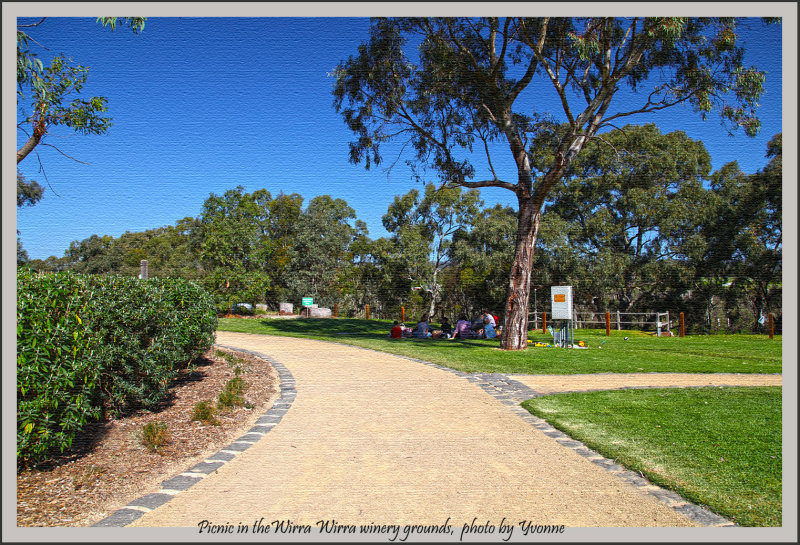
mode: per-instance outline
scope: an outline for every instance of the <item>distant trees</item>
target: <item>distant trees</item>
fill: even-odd
[[[702,187],[711,169],[710,157],[701,142],[691,141],[682,131],[663,135],[655,125],[629,126],[604,134],[602,140],[591,141],[572,165],[563,185],[554,188],[551,205],[546,208],[547,215],[558,215],[553,221],[563,220],[571,251],[586,270],[583,291],[587,294],[604,294],[613,298],[617,310],[626,311],[635,309],[639,300],[649,294],[660,293],[669,286],[686,288],[685,245],[700,226],[700,211],[708,209],[710,197]]]
[[[314,197],[306,205],[299,194],[273,196],[264,188],[249,193],[241,186],[207,197],[200,217],[180,219],[175,225],[115,237],[96,235],[71,243],[63,257],[29,261],[23,254],[21,266],[45,271],[68,270],[92,274],[116,273],[136,277],[141,259],[148,259],[151,277],[182,277],[198,281],[214,294],[221,313],[237,303],[264,303],[275,310],[281,300],[297,303],[306,295],[325,306],[338,304],[341,315],[360,314],[368,303],[373,317],[399,317],[402,306],[409,320],[425,314],[455,318],[461,313],[473,316],[483,307],[501,315],[506,296],[506,278],[513,264],[518,224],[517,211],[505,205],[485,206],[477,191],[427,185],[394,198],[382,220],[390,236],[373,239],[346,201],[326,195]],[[710,173],[710,157],[701,142],[693,141],[680,131],[663,135],[654,125],[628,126],[603,134],[604,143],[590,143],[549,198],[539,233],[539,250],[535,256],[533,286],[573,285],[577,308],[582,311],[684,311],[693,329],[708,330],[724,314],[720,327],[735,331],[759,331],[769,313],[781,314],[782,230],[782,139],[779,133],[769,141],[764,169],[745,175],[734,162]],[[547,310],[547,290],[543,291],[538,311]]]
[[[705,314],[709,314],[713,298],[724,299],[736,321],[741,322],[739,327],[751,329],[768,314],[781,306],[782,240],[782,134],[777,134],[769,141],[766,152],[768,163],[763,169],[752,175],[742,173],[736,162],[726,164],[711,177],[711,204],[706,209],[705,220],[699,230],[703,242],[697,252],[697,276],[703,282],[696,282],[694,287],[698,295],[695,299],[706,302]]]
[[[292,242],[287,251],[287,263],[284,278],[286,289],[296,300],[303,296],[312,296],[320,305],[334,304],[340,294],[340,285],[347,276],[352,266],[352,257],[350,246],[356,236],[360,233],[366,234],[366,225],[360,221],[354,221],[356,217],[355,212],[343,199],[334,199],[326,194],[312,199],[305,210],[299,215]]]
[[[425,184],[423,195],[416,188],[401,196],[397,196],[383,217],[383,225],[392,235],[397,263],[394,271],[402,273],[404,278],[398,280],[400,285],[410,284],[421,289],[425,295],[427,315],[434,316],[442,295],[442,273],[453,264],[454,255],[451,249],[453,238],[470,230],[475,224],[482,203],[476,190],[462,191],[460,187],[446,188],[437,188],[435,184]]]

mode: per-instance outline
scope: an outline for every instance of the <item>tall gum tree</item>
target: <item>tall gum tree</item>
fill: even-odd
[[[513,191],[519,204],[515,254],[509,278],[502,349],[526,349],[530,287],[534,250],[546,198],[587,142],[626,116],[650,113],[685,103],[703,116],[718,110],[728,131],[742,127],[748,135],[756,134],[760,125],[755,113],[765,76],[760,70],[743,66],[743,49],[737,45],[736,30],[741,21],[731,18],[378,18],[372,20],[369,39],[358,47],[358,52],[334,69],[334,106],[356,137],[350,144],[350,161],[370,166],[381,164],[381,144],[397,139],[416,154],[414,165],[436,170],[442,183],[470,188],[497,187]],[[534,102],[554,89],[558,96],[562,124],[553,117],[525,111],[522,97]],[[517,172],[500,175],[492,159],[499,151],[511,154]],[[632,91],[622,99],[614,100],[625,85]],[[413,45],[418,45],[414,60],[408,55]]]

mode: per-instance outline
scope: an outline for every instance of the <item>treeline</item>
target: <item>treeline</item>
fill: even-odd
[[[238,303],[264,303],[275,310],[282,300],[298,304],[303,296],[312,296],[320,306],[338,306],[340,316],[359,315],[368,303],[372,317],[398,317],[403,306],[407,316],[473,314],[484,306],[502,314],[518,224],[514,209],[502,206],[486,207],[477,191],[428,184],[396,197],[382,218],[389,236],[371,239],[365,225],[345,201],[324,195],[306,202],[300,194],[272,194],[265,188],[248,194],[242,186],[208,197],[198,218],[184,218],[171,226],[114,237],[96,235],[72,243],[61,258],[19,261],[21,266],[43,271],[71,270],[79,273],[138,275],[141,259],[148,259],[150,277],[181,277],[195,280],[215,296],[219,313]],[[655,125],[625,126],[589,143],[546,206],[537,243],[532,284],[543,289],[538,311],[546,310],[550,285],[572,285],[578,311],[683,311],[693,330],[763,331],[762,318],[773,312],[780,320],[782,256],[781,134],[775,135],[767,145],[765,167],[754,174],[743,173],[735,161],[711,173],[711,160],[703,144],[678,131],[663,136]]]

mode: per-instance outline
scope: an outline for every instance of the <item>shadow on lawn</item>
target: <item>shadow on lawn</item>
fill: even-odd
[[[388,337],[388,331],[391,325],[379,322],[367,323],[362,319],[355,319],[339,318],[335,319],[319,318],[301,318],[292,320],[260,320],[259,323],[267,328],[278,332],[312,336],[325,337],[333,341],[340,341],[349,337],[385,341],[392,344],[414,343],[421,346],[429,344],[439,346],[467,349],[494,347],[499,347],[499,342],[495,341],[479,339],[452,340],[407,338],[399,339],[392,339]]]

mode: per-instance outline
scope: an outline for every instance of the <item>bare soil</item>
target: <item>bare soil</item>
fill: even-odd
[[[218,426],[190,420],[193,408],[198,401],[209,401],[214,406],[227,381],[234,377],[234,366],[221,356],[224,351],[211,349],[198,361],[194,371],[184,371],[175,381],[169,397],[161,406],[152,411],[141,410],[117,419],[89,425],[75,440],[71,450],[54,458],[45,465],[17,472],[17,527],[90,526],[137,498],[158,490],[162,481],[170,478],[212,454],[246,431],[272,404],[278,393],[278,375],[268,362],[245,354],[235,354],[245,362],[240,364],[247,387],[244,396],[248,407],[230,408],[217,412]],[[140,437],[143,427],[149,422],[161,422],[167,425],[170,441],[156,452],[151,451],[142,444]]]

